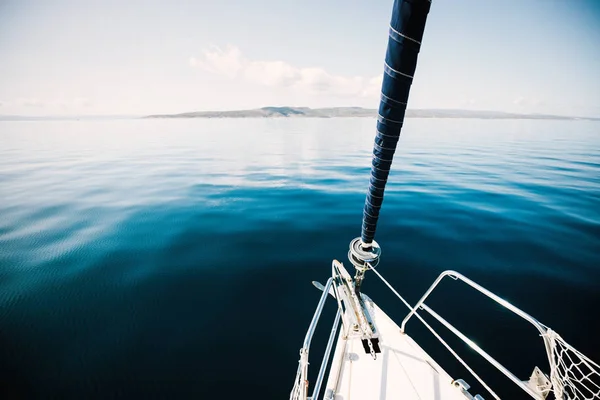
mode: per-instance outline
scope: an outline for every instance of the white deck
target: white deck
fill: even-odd
[[[327,384],[324,398],[328,399],[333,390],[335,400],[381,400],[386,399],[419,400],[463,400],[473,398],[453,384],[453,379],[407,335],[401,333],[399,327],[378,307],[369,300],[367,306],[380,335],[380,352],[375,361],[370,354],[366,354],[359,334],[351,335],[346,339],[343,338],[343,330],[338,338],[333,363]]]

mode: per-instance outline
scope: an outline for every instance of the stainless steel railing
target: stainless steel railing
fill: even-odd
[[[423,319],[416,311],[420,309],[425,311],[443,325],[472,349],[523,390],[532,397],[536,399],[544,399],[542,392],[535,390],[517,377],[509,370],[442,317],[424,302],[445,277],[449,277],[455,280],[460,280],[528,322],[538,330],[543,340],[550,365],[552,364],[552,354],[551,345],[546,336],[548,328],[530,315],[461,274],[455,271],[450,270],[442,272],[413,308],[405,301],[393,288],[375,269],[371,269],[411,310],[402,322],[400,330],[405,333],[406,323],[410,320],[412,316],[417,316],[434,335],[473,376],[490,392],[494,398],[499,399],[499,397],[466,363]]]
[[[322,294],[304,339],[303,346],[300,351],[300,358],[294,386],[290,395],[290,400],[295,400],[316,399],[319,394],[326,369],[329,361],[332,348],[336,338],[337,331],[342,315],[341,306],[338,306],[337,312],[330,333],[315,385],[311,396],[308,398],[308,360],[311,343],[323,309],[331,288],[334,277],[332,276],[321,289],[323,293]]]

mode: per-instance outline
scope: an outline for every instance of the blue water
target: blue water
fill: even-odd
[[[359,235],[375,122],[371,119],[252,119],[248,120],[160,120],[0,122],[0,397],[9,398],[248,398],[248,392],[267,398],[286,398],[293,382],[299,349],[320,293],[310,285],[311,280],[326,281],[333,257],[345,261],[349,240]],[[531,313],[595,360],[599,360],[600,302],[600,122],[581,121],[410,120],[406,122],[383,207],[377,237],[383,251],[379,270],[412,303],[445,268],[458,270]],[[447,283],[431,298],[431,305],[525,380],[536,363],[544,368],[543,347],[534,330],[455,282]],[[412,320],[407,329],[454,376],[474,382],[421,327]],[[394,318],[402,318],[406,312],[373,275],[367,276],[363,290]],[[312,373],[316,371],[332,312],[330,304],[313,346]],[[474,358],[472,362],[502,388],[509,383]]]

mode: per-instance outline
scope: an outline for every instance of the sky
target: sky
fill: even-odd
[[[139,115],[207,110],[247,109],[268,106],[359,106],[377,109],[391,9],[393,0],[130,0],[126,1],[104,0],[0,0],[0,115]],[[433,0],[409,102],[409,108],[453,108],[600,117],[600,0]]]

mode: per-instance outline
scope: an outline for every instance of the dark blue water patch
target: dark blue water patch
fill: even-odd
[[[299,317],[297,329],[303,329],[312,307],[294,300],[306,293],[296,291],[296,287],[312,290],[309,285],[297,285],[288,269],[314,271],[315,260],[294,261],[298,253],[277,261],[246,258],[242,269],[234,273],[235,264],[221,270],[197,268],[188,270],[183,281],[180,273],[170,268],[157,271],[133,281],[118,278],[124,269],[144,266],[144,260],[118,252],[86,270],[85,274],[47,287],[43,292],[48,301],[40,306],[35,298],[26,298],[10,307],[21,315],[5,315],[5,320],[17,320],[16,325],[7,324],[7,332],[14,334],[24,329],[28,331],[12,344],[7,357],[35,364],[35,368],[26,370],[27,376],[36,376],[36,387],[29,387],[26,393],[35,396],[55,390],[68,397],[77,397],[83,392],[93,396],[96,389],[99,397],[124,393],[128,397],[137,395],[186,396],[196,393],[207,395],[217,393],[221,383],[228,381],[232,385],[240,385],[252,380],[266,393],[277,394],[264,376],[266,370],[262,367],[290,345],[281,337],[275,346],[272,339],[281,319],[291,315]],[[38,328],[33,330],[20,323],[34,319]],[[285,364],[294,369],[295,350]],[[38,354],[45,354],[42,362],[35,361]],[[64,304],[65,297],[79,301]],[[232,392],[234,396],[243,394],[241,388]],[[163,267],[171,267],[171,260],[165,260]],[[264,354],[266,358],[256,360],[257,354]],[[82,370],[89,372],[80,376]]]

